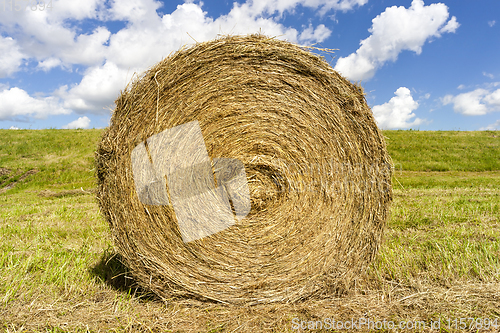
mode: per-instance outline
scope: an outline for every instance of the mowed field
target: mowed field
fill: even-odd
[[[365,325],[356,331],[461,332],[499,332],[500,325],[500,132],[457,132],[385,131],[389,151],[394,161],[394,200],[383,243],[375,261],[350,293],[325,299],[311,299],[297,304],[276,304],[247,307],[230,306],[188,298],[163,301],[137,287],[115,252],[108,227],[101,216],[96,203],[93,158],[102,130],[0,130],[0,329],[9,332],[249,332],[345,331],[331,328],[333,321],[361,323],[361,318],[384,326]],[[396,325],[393,330],[388,325],[391,321]]]

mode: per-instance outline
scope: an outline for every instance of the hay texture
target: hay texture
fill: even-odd
[[[390,160],[383,137],[364,98],[362,88],[351,83],[336,72],[320,57],[297,45],[260,35],[223,37],[180,50],[157,64],[132,82],[117,100],[109,128],[104,133],[96,153],[99,205],[112,231],[116,247],[139,284],[163,298],[193,296],[227,303],[248,304],[279,301],[295,301],[316,295],[329,294],[348,287],[371,263],[379,247],[392,196]],[[181,211],[190,213],[201,214],[213,218],[214,230],[191,235],[180,229]],[[231,224],[220,225],[220,206],[212,198],[231,198]],[[170,133],[162,151],[153,152],[150,138],[161,133]],[[190,153],[182,158],[165,156],[178,150],[183,137]],[[132,161],[134,153],[145,161],[143,173],[136,172]],[[249,206],[245,206],[245,197],[239,201],[237,193],[249,195]],[[196,199],[199,210],[195,212],[191,209]],[[224,165],[224,161],[238,161],[230,166]],[[171,129],[184,129],[179,136]],[[159,162],[152,161],[151,154],[158,156]],[[157,180],[146,184],[149,177]],[[195,217],[191,230],[196,229]]]

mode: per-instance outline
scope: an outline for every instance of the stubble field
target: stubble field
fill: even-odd
[[[393,181],[394,199],[384,241],[376,260],[348,294],[324,299],[311,299],[297,304],[276,304],[247,307],[230,306],[188,298],[170,300],[165,303],[137,287],[114,250],[108,227],[99,213],[95,198],[93,161],[94,151],[103,130],[0,130],[0,329],[9,332],[106,332],[261,332],[338,331],[332,320],[359,324],[362,318],[375,324],[357,327],[359,332],[370,331],[453,332],[473,331],[500,332],[500,132],[452,132],[384,131],[395,168]],[[390,321],[395,324],[394,330],[387,326]]]

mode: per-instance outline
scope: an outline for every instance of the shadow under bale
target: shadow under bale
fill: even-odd
[[[108,251],[105,251],[97,264],[90,269],[90,272],[106,284],[114,289],[122,292],[126,292],[130,294],[147,295],[150,297],[154,295],[139,286],[131,274],[129,269],[123,264],[123,259],[120,254]]]

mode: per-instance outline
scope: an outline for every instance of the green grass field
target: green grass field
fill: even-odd
[[[114,250],[108,227],[99,213],[94,194],[93,153],[103,130],[0,130],[0,328],[7,332],[105,332],[109,331],[120,332],[295,332],[293,324],[303,321],[310,324],[327,318],[345,321],[363,317],[374,321],[421,322],[412,332],[429,332],[431,323],[439,321],[441,332],[478,331],[473,329],[497,319],[498,328],[483,328],[480,332],[499,332],[500,326],[500,132],[453,132],[385,131],[389,150],[394,162],[394,201],[381,250],[366,274],[348,295],[326,299],[312,299],[298,304],[277,304],[248,307],[228,306],[191,299],[173,300],[164,303],[136,286]]]

